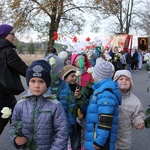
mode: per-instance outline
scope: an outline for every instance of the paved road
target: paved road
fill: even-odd
[[[146,93],[148,92],[146,90],[150,79],[148,79],[148,75],[146,71],[142,70],[141,71],[133,72],[132,73],[134,86],[133,89],[133,93],[135,93],[141,100],[145,111],[148,107],[148,104],[150,104],[150,93]],[[150,129],[146,129],[146,128],[142,130],[133,129],[133,139],[132,150],[150,150]],[[8,124],[3,133],[0,137],[0,150],[15,150],[15,149],[9,141],[8,136],[9,124]],[[19,100],[21,95],[20,95],[16,97],[18,98]],[[23,79],[23,83],[25,84],[25,79]]]

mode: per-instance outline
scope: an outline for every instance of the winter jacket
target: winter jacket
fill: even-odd
[[[132,57],[130,53],[128,52],[126,55],[126,60],[127,64],[131,64],[132,62]]]
[[[87,72],[87,69],[90,68],[90,63],[86,55],[87,54],[83,54],[83,55],[85,58],[85,73],[84,71],[81,75],[81,78],[79,82],[78,83],[79,85],[85,87],[86,86],[88,82],[92,82],[93,80],[92,75]],[[71,57],[71,65],[74,65],[75,60],[78,55],[81,55],[79,54],[73,54]]]
[[[26,73],[26,70],[28,66],[27,66],[17,54],[15,50],[16,48],[16,46],[12,43],[5,39],[0,39],[0,64],[2,61],[4,56],[6,60],[7,67],[8,66],[11,70],[12,71],[17,73],[15,74],[19,74],[25,77]],[[13,95],[9,95],[4,93],[1,91],[0,92],[0,111],[3,107],[7,107],[6,106],[11,108],[12,110],[14,106],[16,104],[16,100],[14,96]],[[5,52],[5,57],[4,55],[4,50]]]
[[[123,105],[119,106],[119,119],[118,130],[117,139],[116,143],[117,149],[129,149],[131,147],[132,141],[132,131],[133,125],[136,129],[138,127],[138,123],[140,122],[144,122],[144,118],[143,107],[140,101],[133,93],[129,92],[126,94],[122,95],[122,104]]]
[[[133,62],[137,62],[138,60],[138,53],[139,52],[135,51],[132,58],[133,60]]]
[[[96,59],[100,57],[101,55],[101,48],[102,47],[99,46],[95,47],[95,49],[93,51],[94,54],[92,54],[96,57],[91,58],[90,61],[90,65],[94,67],[96,63]]]
[[[78,112],[77,114],[79,108],[81,112],[82,113],[84,118],[85,118],[87,110],[88,103],[89,103],[86,97],[84,97],[86,96],[82,94],[80,98],[75,98],[74,96],[75,102],[75,106],[73,110],[72,111],[74,112],[74,116],[77,117],[78,117]],[[77,87],[81,89],[82,90],[83,90],[82,87],[75,83],[76,84],[69,84],[69,86],[72,92],[72,94],[73,96]],[[77,121],[76,124],[74,126],[74,131],[79,130],[81,130],[81,127],[78,123]]]
[[[118,83],[117,83],[111,80],[113,79],[108,78],[94,83],[93,87],[94,91],[93,95],[91,97],[89,105],[87,110],[86,121],[86,127],[85,140],[84,145],[86,150],[96,150],[93,148],[93,144],[97,145],[97,146],[101,147],[102,150],[115,150],[115,143],[117,134],[118,122],[118,107],[121,103],[121,94],[118,88]]]
[[[12,116],[12,122],[9,133],[11,141],[17,149],[21,148],[26,150],[28,148],[29,150],[28,144],[31,148],[35,150],[64,150],[67,144],[67,141],[68,137],[66,116],[63,108],[60,102],[55,99],[52,99],[49,91],[46,92],[42,95],[37,97],[33,95],[29,90],[28,94],[23,97],[16,105]],[[27,144],[22,146],[19,146],[14,143],[15,137],[16,139],[16,134],[21,134],[27,139]],[[14,126],[14,123],[18,122],[18,121],[22,123],[22,127],[19,133],[15,132],[17,131]]]
[[[67,82],[61,79],[59,79],[58,89],[57,96],[58,101],[60,101],[60,102],[63,106],[66,113],[68,125],[69,136],[72,132],[72,126],[75,125],[76,121],[76,119],[73,115],[69,110],[75,105],[74,97],[72,97],[70,88],[68,84],[66,83]]]

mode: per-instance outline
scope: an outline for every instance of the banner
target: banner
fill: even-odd
[[[138,49],[140,49],[144,51],[148,50],[148,37],[138,37]]]
[[[115,34],[117,35],[113,36],[112,46],[114,50],[115,45],[116,46],[117,46],[119,51],[123,51],[125,54],[127,50],[130,49],[131,51],[132,45],[132,40],[133,36],[128,34]]]

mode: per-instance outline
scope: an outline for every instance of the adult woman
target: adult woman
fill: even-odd
[[[8,67],[9,67],[11,71],[21,75],[25,77],[27,67],[28,67],[21,59],[17,54],[15,50],[16,46],[12,44],[15,38],[15,35],[14,30],[12,26],[6,24],[2,24],[1,26],[0,24],[0,63],[2,63],[3,56],[4,58],[5,56],[6,63]],[[4,128],[7,124],[10,119],[10,116],[6,117],[4,117],[4,111],[3,113],[4,108],[8,107],[12,111],[17,101],[14,95],[11,95],[7,93],[4,92],[6,91],[0,91],[0,135],[1,135],[4,129]],[[3,75],[0,75],[0,79],[1,77]],[[6,90],[7,92],[7,89]]]

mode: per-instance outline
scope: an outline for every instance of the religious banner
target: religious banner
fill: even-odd
[[[118,48],[118,51],[123,51],[125,54],[127,50],[128,52],[128,48],[130,51],[132,47],[132,43],[133,35],[132,35],[121,33],[114,35],[111,42],[112,48],[113,50],[115,46],[116,47]]]
[[[142,49],[140,50],[144,51],[148,50],[148,37],[138,37],[138,49]]]

